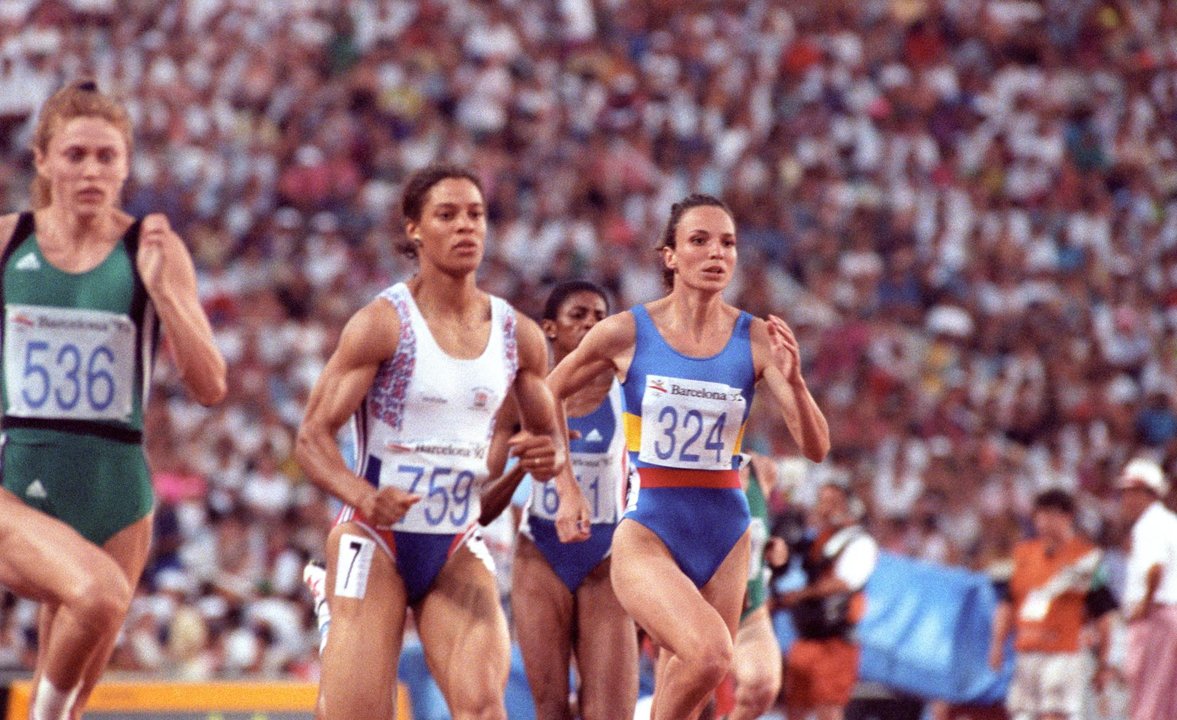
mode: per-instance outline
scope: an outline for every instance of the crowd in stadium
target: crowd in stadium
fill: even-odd
[[[654,246],[671,202],[692,190],[722,196],[737,216],[741,262],[731,299],[755,314],[780,313],[797,332],[811,389],[830,422],[833,452],[821,466],[798,459],[782,428],[765,419],[749,427],[745,446],[780,458],[776,507],[810,504],[821,483],[842,478],[864,501],[870,529],[887,551],[984,570],[1001,563],[1025,532],[1034,494],[1055,486],[1077,495],[1081,529],[1114,553],[1123,543],[1113,479],[1130,457],[1150,454],[1172,471],[1177,444],[1177,8],[1157,0],[858,0],[842,2],[547,0],[182,1],[0,0],[0,196],[7,211],[26,206],[32,173],[29,132],[36,107],[65,81],[87,75],[128,102],[137,128],[128,209],[165,212],[196,258],[201,297],[229,366],[229,399],[210,411],[185,398],[167,362],[162,362],[146,425],[159,506],[154,553],[111,668],[202,678],[260,673],[314,677],[318,639],[300,575],[306,559],[319,554],[333,518],[331,503],[300,476],[291,451],[303,404],[347,316],[413,267],[391,249],[402,234],[395,199],[406,174],[436,157],[470,165],[485,182],[491,228],[482,284],[533,316],[554,281],[583,276],[606,286],[621,309],[657,296],[662,276]],[[31,665],[36,607],[7,595],[0,616],[0,665]]]

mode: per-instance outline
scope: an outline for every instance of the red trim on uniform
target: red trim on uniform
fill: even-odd
[[[396,545],[395,538],[391,528],[378,528],[372,523],[356,508],[344,505],[336,518],[335,525],[337,526],[347,522],[355,522],[359,524],[385,544],[389,553],[395,561]]]
[[[455,551],[466,541],[470,534],[472,528],[468,527],[467,529],[455,535],[447,551],[447,558],[452,557]]]
[[[742,487],[737,470],[701,470],[655,467],[638,467],[641,488],[675,487],[690,487],[720,489],[738,489]]]

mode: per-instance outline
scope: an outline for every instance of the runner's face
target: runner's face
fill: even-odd
[[[545,320],[543,324],[545,332],[551,341],[557,356],[562,357],[576,348],[590,329],[607,315],[606,301],[597,293],[587,290],[583,290],[570,294],[560,306],[555,320]]]
[[[419,242],[419,254],[423,263],[429,263],[446,273],[459,275],[474,272],[478,267],[483,256],[487,225],[483,197],[475,184],[466,178],[446,178],[433,185],[428,192],[419,222],[409,222],[406,226],[409,236]]]
[[[35,151],[35,162],[37,173],[49,181],[52,200],[54,204],[79,213],[91,215],[116,206],[128,174],[127,143],[121,132],[111,123],[101,118],[84,116],[72,118],[60,124],[51,137],[45,152]]]
[[[732,277],[736,261],[736,233],[733,219],[724,209],[716,206],[696,206],[684,212],[675,230],[675,247],[664,249],[664,260],[667,267],[675,272],[675,283],[706,290],[721,291],[727,286]]]

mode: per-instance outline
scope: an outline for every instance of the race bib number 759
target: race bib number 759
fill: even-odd
[[[433,442],[407,442],[388,449],[394,453],[386,456],[381,475],[381,486],[392,485],[422,497],[393,528],[400,531],[432,533],[460,532],[477,519],[480,509],[479,494],[487,476],[486,456],[488,444],[448,441]]]
[[[97,310],[18,305],[6,307],[4,343],[5,373],[9,415],[34,418],[63,418],[97,420],[127,420],[131,417],[135,361],[135,326],[126,315]]]

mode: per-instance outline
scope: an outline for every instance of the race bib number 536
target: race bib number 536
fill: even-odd
[[[131,417],[135,356],[135,326],[127,316],[98,310],[17,305],[9,305],[6,310],[4,343],[5,377],[10,415],[22,417],[103,420],[127,420]]]
[[[730,469],[745,412],[746,401],[740,390],[721,383],[648,375],[642,402],[640,460],[657,465],[688,469],[715,470]]]

